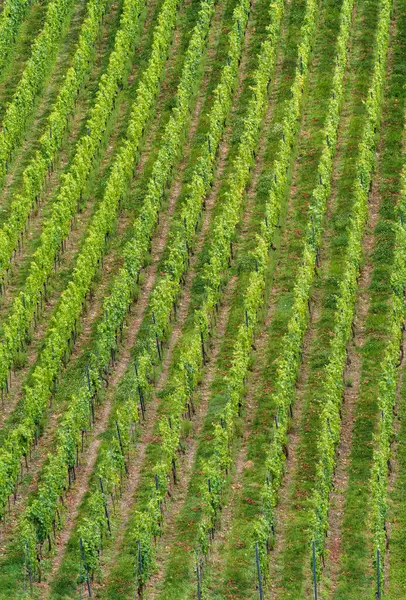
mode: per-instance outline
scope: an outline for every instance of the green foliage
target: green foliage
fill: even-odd
[[[289,411],[294,399],[294,393],[298,370],[302,354],[302,344],[308,321],[308,304],[314,279],[318,249],[320,245],[327,200],[330,194],[332,166],[335,153],[343,90],[343,80],[347,62],[347,48],[350,29],[353,0],[345,0],[342,6],[340,15],[340,29],[336,44],[336,62],[334,70],[331,96],[322,135],[323,145],[317,169],[317,184],[313,190],[309,209],[310,217],[305,235],[305,241],[302,257],[302,264],[296,278],[293,295],[294,299],[292,311],[282,345],[282,354],[279,356],[272,402],[276,407],[275,424],[273,429],[272,442],[266,455],[267,476],[262,489],[262,514],[253,527],[256,542],[258,542],[262,571],[266,577],[268,569],[267,553],[273,539],[275,523],[275,508],[284,470],[285,454],[284,449],[286,444],[289,421]]]
[[[95,103],[91,110],[87,125],[87,133],[79,140],[69,172],[65,176],[51,213],[42,230],[39,247],[35,251],[23,292],[14,301],[10,315],[4,327],[4,341],[0,349],[0,387],[4,389],[16,352],[24,346],[25,336],[35,316],[36,311],[46,290],[46,285],[65,239],[69,234],[73,217],[77,213],[78,204],[86,187],[89,176],[115,105],[116,98],[128,72],[129,66],[128,57],[134,47],[139,18],[143,4],[142,0],[127,0],[124,6],[119,30],[116,36],[114,49],[110,57],[107,71],[101,77]],[[43,363],[38,374],[42,381],[43,393],[55,379],[60,367],[61,359],[69,349],[69,339],[75,330],[76,321],[96,270],[114,219],[118,202],[126,187],[125,182],[132,172],[133,144],[138,147],[144,122],[144,112],[134,120],[129,132],[128,147],[121,150],[121,156],[111,174],[109,195],[114,197],[115,201],[110,197],[100,207],[94,218],[84,249],[75,268],[74,281],[70,281],[65,291],[59,312],[53,321],[47,347],[43,353]],[[147,112],[149,95],[143,98]]]
[[[202,306],[195,311],[193,329],[182,341],[179,359],[168,386],[172,391],[167,400],[166,416],[159,420],[160,454],[154,468],[155,482],[151,485],[146,505],[137,517],[131,536],[134,542],[133,554],[136,555],[136,544],[140,544],[142,556],[148,556],[150,569],[145,565],[142,579],[137,580],[140,588],[151,574],[154,563],[153,538],[160,533],[161,512],[157,510],[155,518],[150,518],[152,508],[160,505],[168,489],[170,473],[176,466],[184,413],[200,379],[204,364],[203,352],[214,327],[216,306],[221,297],[223,272],[228,268],[232,240],[240,215],[242,201],[254,159],[254,153],[266,104],[268,87],[273,72],[283,4],[278,2],[271,5],[268,35],[260,50],[258,67],[253,76],[254,82],[242,133],[228,182],[229,186],[222,212],[217,216],[204,270],[204,290]],[[248,19],[248,4],[242,1],[234,11],[228,64],[224,67],[220,82],[214,93],[215,101],[209,118],[210,126],[208,137],[193,174],[187,197],[182,209],[175,240],[164,267],[165,275],[156,288],[151,303],[154,311],[149,347],[143,356],[151,355],[151,364],[159,359],[155,342],[164,339],[173,305],[180,293],[181,277],[187,266],[188,252],[193,245],[204,197],[208,190],[213,173],[215,155],[223,132],[225,119],[231,103],[241,51],[242,36]],[[264,225],[252,262],[259,269],[253,273],[246,304],[249,327],[242,327],[240,339],[242,364],[236,362],[234,369],[238,379],[240,367],[246,368],[249,361],[248,345],[255,326],[255,318],[262,300],[263,281],[262,276],[265,268],[271,233],[278,219],[272,210]],[[207,502],[214,514],[218,508],[223,476],[214,474],[207,489],[209,494]],[[229,465],[229,459],[222,452],[223,445],[219,450],[219,458],[223,469]],[[227,438],[227,431],[220,426],[219,437],[223,431]]]
[[[394,259],[391,280],[391,296],[389,313],[387,317],[389,338],[386,348],[379,381],[378,406],[381,416],[375,438],[373,461],[370,483],[372,496],[371,503],[371,525],[374,536],[374,565],[376,558],[376,551],[380,550],[381,560],[383,565],[386,553],[386,522],[388,514],[388,475],[391,452],[391,444],[394,435],[393,424],[397,385],[397,373],[400,349],[402,341],[402,334],[406,313],[404,291],[406,287],[406,167],[405,167],[402,180],[402,193],[396,210],[398,220],[395,227],[395,240]],[[383,585],[383,567],[381,573]]]
[[[104,304],[104,316],[96,331],[95,350],[91,353],[88,373],[84,375],[84,383],[74,397],[57,433],[58,442],[55,453],[47,465],[46,473],[53,472],[53,466],[60,456],[64,468],[56,478],[43,477],[41,486],[33,503],[37,507],[42,506],[42,496],[49,493],[52,500],[45,505],[40,517],[46,520],[45,528],[49,534],[55,521],[60,498],[66,490],[66,468],[73,468],[81,433],[90,426],[91,407],[102,387],[114,353],[117,348],[117,333],[123,325],[134,290],[134,282],[123,268],[114,281],[112,292]],[[128,141],[120,153],[107,184],[103,210],[109,212],[114,198],[116,206],[131,178],[130,159],[134,160],[145,123],[154,106],[159,82],[169,48],[176,19],[177,0],[167,0],[163,4],[154,35],[153,48],[147,69],[142,78],[129,127]],[[155,163],[150,189],[153,193],[162,195],[166,181],[158,189],[155,185],[159,176],[169,177],[179,150],[193,92],[193,85],[207,42],[207,35],[213,13],[213,2],[204,2],[201,7],[198,22],[191,37],[176,98],[176,104],[164,134],[162,147]],[[140,397],[147,399],[150,385],[148,379],[151,368],[151,358],[147,354],[138,360],[134,389],[117,411],[115,425],[117,432],[101,457],[98,467],[98,479],[105,493],[113,497],[117,494],[125,467],[125,455],[129,450],[133,439],[134,427],[138,421],[138,408]],[[89,569],[96,570],[95,562],[100,552],[103,538],[108,526],[104,504],[98,500],[101,491],[97,487],[92,490],[87,503],[88,512],[85,521],[79,528]],[[98,537],[94,537],[95,527],[94,523],[98,524]],[[37,536],[37,543],[43,544],[43,536]],[[26,517],[32,520],[30,509]],[[118,179],[117,173],[122,173],[122,179]],[[123,165],[127,165],[124,178]],[[168,147],[173,149],[171,153],[167,152]],[[159,207],[159,197],[156,201]]]
[[[6,273],[10,266],[13,254],[24,231],[29,215],[37,204],[46,180],[47,173],[51,170],[56,157],[61,148],[79,91],[83,88],[92,66],[95,54],[94,49],[96,40],[100,34],[103,16],[109,0],[91,0],[87,7],[87,15],[81,27],[81,32],[72,64],[68,70],[64,81],[46,124],[46,129],[39,140],[39,148],[23,173],[23,188],[21,193],[15,195],[10,205],[10,216],[0,231],[0,280],[4,281]]]
[[[0,469],[3,475],[0,484],[0,514],[3,514],[7,499],[13,490],[21,458],[26,455],[32,443],[60,370],[62,362],[70,350],[83,304],[104,249],[106,236],[112,223],[119,199],[132,173],[132,162],[139,144],[143,125],[150,114],[145,110],[140,113],[134,108],[127,141],[122,148],[111,173],[104,198],[94,217],[82,251],[78,258],[73,277],[62,295],[57,311],[52,320],[39,361],[33,372],[31,385],[26,386],[24,397],[24,418],[9,435],[0,453]],[[41,244],[35,254],[24,291],[15,301],[9,321],[4,328],[4,342],[1,347],[1,380],[4,387],[15,353],[23,343],[24,335],[30,324],[62,241],[69,231],[71,219],[76,211],[77,202],[84,187],[98,146],[114,106],[116,96],[127,71],[128,55],[133,45],[141,8],[140,0],[126,0],[121,18],[121,26],[116,36],[114,49],[110,57],[108,69],[102,77],[88,124],[90,134],[80,140],[71,169],[66,177],[49,221],[45,225],[41,237]],[[151,99],[156,96],[160,73],[157,72],[143,92],[150,90]],[[134,131],[135,121],[139,128]],[[163,56],[158,64],[165,62]],[[83,403],[85,399],[80,398],[79,402]]]
[[[352,191],[354,199],[353,211],[348,230],[348,242],[344,262],[343,276],[340,280],[337,297],[334,333],[331,343],[329,361],[326,367],[323,388],[323,404],[318,435],[318,463],[316,469],[316,479],[311,500],[312,513],[309,535],[311,541],[315,541],[317,564],[319,570],[324,550],[324,541],[328,526],[329,495],[332,485],[336,456],[336,448],[340,438],[340,409],[344,388],[343,374],[347,355],[347,346],[351,333],[351,327],[354,315],[358,279],[362,254],[362,239],[368,212],[367,205],[372,175],[375,166],[376,132],[379,127],[388,48],[391,1],[387,0],[381,4],[376,33],[373,75],[366,102],[366,116],[360,144],[360,149]],[[392,342],[399,352],[399,341],[395,336]],[[404,286],[405,272],[399,274]],[[400,293],[403,299],[403,287]],[[405,251],[402,246],[403,256]]]
[[[6,66],[8,54],[18,34],[21,22],[25,14],[27,7],[31,4],[31,0],[6,0],[2,9],[2,13],[0,19],[0,74]]]
[[[0,180],[3,180],[7,170],[7,166],[13,152],[21,140],[36,100],[43,91],[46,76],[54,62],[61,39],[62,33],[72,6],[72,0],[54,0],[49,3],[43,28],[33,44],[31,56],[27,63],[12,100],[5,113],[0,134]],[[13,2],[13,8],[8,16],[14,23],[13,30],[17,25],[25,9],[24,3]],[[8,43],[1,36],[6,34],[6,40],[10,32],[0,29],[0,56],[2,48],[2,43]],[[9,22],[6,16],[6,21],[3,21],[3,26]],[[10,9],[9,2],[6,9]]]

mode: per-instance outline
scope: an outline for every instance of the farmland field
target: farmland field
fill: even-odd
[[[0,600],[93,598],[103,600],[406,600],[406,0],[0,0]]]

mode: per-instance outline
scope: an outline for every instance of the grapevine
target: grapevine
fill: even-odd
[[[95,56],[94,45],[100,33],[102,18],[109,0],[91,0],[87,7],[87,15],[82,25],[76,52],[71,65],[68,70],[60,91],[46,123],[45,130],[39,140],[39,148],[22,174],[23,186],[21,193],[15,195],[12,200],[9,212],[10,216],[0,230],[0,290],[4,288],[6,275],[9,268],[18,243],[22,239],[29,215],[38,202],[46,179],[47,173],[53,168],[55,160],[60,149],[68,126],[69,118],[73,111],[76,99],[88,76]]]
[[[39,247],[35,251],[23,292],[14,300],[9,318],[4,326],[4,338],[0,350],[0,388],[8,390],[8,381],[16,354],[25,346],[26,336],[45,295],[47,283],[60,252],[65,238],[69,235],[73,219],[75,215],[104,135],[109,119],[113,112],[118,94],[128,71],[128,58],[134,46],[138,22],[143,5],[143,0],[126,0],[120,22],[121,26],[116,36],[114,50],[110,56],[107,70],[100,80],[95,103],[92,108],[86,125],[87,133],[79,140],[71,166],[63,181],[50,216],[44,224]],[[59,363],[60,359],[66,349],[60,341],[55,339],[55,363]],[[119,180],[122,175],[117,166],[114,176]],[[94,234],[100,225],[96,220],[93,228]],[[71,333],[71,328],[68,332],[68,338]],[[123,169],[129,161],[123,164]],[[95,243],[89,239],[89,244]]]
[[[306,5],[306,9],[300,33],[300,42],[294,80],[291,89],[291,98],[287,104],[282,122],[281,135],[274,168],[274,178],[265,207],[264,219],[261,225],[261,233],[256,237],[257,246],[252,252],[251,261],[252,267],[244,297],[243,319],[238,328],[236,341],[233,348],[230,370],[224,378],[224,387],[227,391],[227,402],[215,422],[212,437],[212,450],[208,459],[201,467],[204,474],[204,483],[201,491],[202,501],[202,521],[199,527],[199,545],[202,553],[207,554],[211,538],[213,537],[219,512],[222,505],[222,493],[227,481],[227,475],[232,464],[232,454],[233,442],[236,436],[236,421],[241,412],[257,322],[263,306],[267,271],[269,264],[269,256],[276,229],[279,223],[282,202],[287,190],[289,168],[293,158],[296,138],[299,128],[302,104],[308,76],[308,67],[311,54],[312,37],[317,20],[318,8],[317,2],[309,1]]]
[[[317,183],[312,194],[310,206],[310,217],[305,235],[305,242],[302,254],[303,259],[294,287],[294,300],[292,312],[282,346],[283,351],[278,361],[273,399],[272,404],[276,406],[276,417],[271,444],[265,458],[268,473],[261,492],[262,502],[262,514],[253,527],[255,538],[258,545],[262,573],[267,577],[268,567],[267,554],[272,544],[275,531],[275,508],[277,501],[278,490],[282,480],[285,457],[284,449],[287,439],[290,412],[293,404],[295,387],[301,356],[301,348],[308,321],[308,305],[317,262],[318,251],[321,241],[323,222],[328,198],[330,194],[333,159],[335,154],[340,111],[344,89],[343,82],[346,67],[353,0],[343,2],[340,17],[340,28],[336,46],[336,62],[333,75],[332,88],[326,119],[323,129],[323,147],[317,170]]]
[[[99,325],[96,337],[96,351],[92,354],[86,383],[72,400],[70,407],[58,432],[57,452],[51,457],[47,465],[43,483],[34,501],[27,512],[23,535],[27,535],[31,527],[39,549],[50,535],[54,527],[60,498],[66,490],[66,472],[75,468],[76,455],[81,434],[91,423],[92,410],[91,406],[96,393],[102,384],[105,371],[110,365],[111,357],[111,349],[115,348],[116,334],[111,341],[109,334],[118,314],[126,315],[112,310],[110,304],[105,313],[106,319]],[[102,495],[108,494],[114,497],[117,491],[125,465],[125,456],[130,449],[135,427],[138,421],[138,401],[136,396],[129,398],[125,405],[118,410],[114,424],[116,433],[100,461],[98,469],[98,480],[102,485],[103,491],[98,486],[89,497],[89,515],[81,526],[80,535],[83,542],[87,562],[93,572],[97,565],[97,557],[101,549],[103,526],[100,528],[101,534],[95,536],[95,527],[99,532],[99,524],[107,526],[105,506]],[[196,77],[202,58],[202,50],[207,46],[207,36],[214,8],[214,2],[205,2],[201,5],[198,21],[190,40],[182,73],[176,96],[177,102],[164,134],[161,147],[156,161],[151,179],[151,190],[155,190],[156,177],[166,165],[167,178],[173,167],[180,145],[194,88],[192,84]],[[119,294],[122,300],[128,299],[123,284],[125,280],[119,274],[113,287],[113,294]],[[146,376],[146,364],[141,360],[138,371],[140,377]],[[164,10],[160,26],[167,26],[168,20]],[[143,394],[145,399],[148,390],[143,386]],[[174,149],[171,154],[167,151],[172,145]],[[22,546],[28,546],[24,537]],[[53,498],[45,503],[43,498]],[[27,538],[32,540],[33,533]]]
[[[177,0],[166,0],[162,8],[154,39],[153,51],[147,68],[137,91],[137,97],[134,103],[127,132],[126,142],[121,147],[111,171],[104,196],[93,219],[86,239],[75,268],[73,277],[63,293],[56,313],[53,317],[45,344],[32,377],[32,384],[26,387],[24,397],[24,418],[13,430],[5,441],[4,446],[0,451],[0,514],[3,515],[7,500],[16,485],[21,457],[26,456],[37,433],[38,427],[61,368],[61,364],[75,337],[76,325],[81,313],[85,299],[105,248],[106,236],[112,227],[119,203],[132,177],[134,163],[136,159],[144,128],[153,109],[158,90],[158,86],[169,48],[176,16]],[[116,94],[117,73],[116,69],[123,69],[124,58],[120,54],[132,43],[133,27],[136,27],[133,10],[139,6],[130,0],[122,17],[122,28],[118,34],[118,47],[110,60],[115,78],[103,80],[111,91],[111,104]],[[25,310],[28,305],[21,302],[20,306]],[[101,97],[107,100],[107,91]],[[75,194],[79,191],[75,186]],[[139,15],[138,8],[135,15]],[[104,119],[108,118],[104,112]]]
[[[17,37],[21,22],[27,9],[31,5],[31,0],[7,0],[4,4],[0,18],[0,75],[6,65],[8,55]]]
[[[71,13],[72,0],[53,0],[48,4],[44,25],[42,30],[34,42],[31,55],[26,65],[12,100],[8,106],[3,119],[2,128],[0,132],[0,181],[4,179],[8,169],[8,164],[17,146],[21,141],[22,137],[38,96],[42,93],[47,75],[55,59],[61,40],[62,34]],[[12,19],[17,21],[19,15],[15,14]]]
[[[367,202],[375,163],[376,135],[380,122],[385,70],[389,39],[389,31],[391,8],[391,0],[387,0],[381,3],[376,33],[373,75],[366,102],[366,118],[363,132],[360,142],[360,153],[357,160],[355,180],[352,189],[354,202],[348,230],[349,236],[344,262],[343,275],[339,285],[334,331],[330,349],[330,358],[325,370],[323,386],[323,402],[317,443],[319,459],[316,468],[316,478],[311,501],[311,520],[310,531],[311,541],[315,543],[317,566],[320,570],[324,549],[324,542],[328,527],[329,494],[332,486],[336,455],[336,449],[340,436],[340,410],[344,387],[343,373],[347,356],[347,345],[350,338],[356,300],[357,284],[362,256],[362,239],[368,213]],[[399,339],[395,337],[393,344],[399,348]]]
[[[380,414],[378,429],[375,435],[375,444],[372,471],[370,479],[371,495],[371,525],[373,533],[374,547],[373,559],[375,563],[378,550],[381,558],[381,564],[385,564],[386,548],[386,523],[388,512],[388,476],[390,467],[391,445],[394,436],[393,422],[396,399],[397,372],[399,364],[399,357],[403,327],[406,315],[404,294],[406,286],[406,233],[405,229],[406,217],[406,167],[403,172],[401,197],[396,208],[398,220],[395,227],[394,259],[391,278],[391,298],[390,309],[388,317],[388,328],[390,339],[385,351],[379,382],[378,406]],[[381,569],[381,583],[383,584],[384,569]]]
[[[231,250],[230,243],[239,219],[242,201],[253,163],[255,149],[266,105],[268,86],[272,76],[283,9],[283,2],[274,2],[270,8],[270,23],[267,37],[261,47],[258,58],[258,66],[253,75],[254,83],[241,137],[230,177],[223,209],[214,222],[212,240],[209,250],[209,258],[205,265],[204,282],[205,292],[202,306],[196,310],[192,332],[182,341],[180,355],[169,383],[169,388],[173,391],[167,403],[166,414],[157,424],[161,442],[161,456],[153,470],[154,477],[144,508],[135,513],[131,538],[134,542],[134,555],[139,557],[144,567],[136,576],[138,589],[142,589],[152,572],[155,562],[154,540],[159,533],[162,520],[162,503],[168,491],[171,471],[176,476],[176,462],[180,440],[181,422],[191,397],[200,379],[204,364],[205,346],[208,342],[213,326],[214,314],[222,293],[221,279],[223,273],[227,268]],[[147,364],[152,364],[155,351],[151,343],[151,352],[145,351],[141,356]],[[157,338],[159,343],[164,332],[156,321],[151,331]]]

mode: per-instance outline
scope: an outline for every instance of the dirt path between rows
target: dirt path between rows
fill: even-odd
[[[151,292],[155,283],[162,253],[166,245],[178,194],[172,193],[169,200],[167,210],[160,218],[158,229],[154,237],[151,253],[151,261],[145,272],[145,278],[134,308],[129,316],[123,345],[112,376],[109,381],[109,386],[106,399],[96,423],[93,440],[86,455],[86,465],[80,472],[70,495],[69,516],[59,537],[56,556],[53,562],[49,578],[51,583],[62,562],[66,546],[76,524],[80,506],[88,489],[88,480],[94,470],[101,441],[97,436],[106,429],[113,406],[114,392],[120,380],[131,364],[131,351],[134,345],[143,320]],[[150,402],[147,408],[147,420],[142,426],[141,440],[130,462],[138,465],[142,462],[147,442],[151,437],[156,418],[158,402]],[[125,488],[119,501],[119,514],[123,517],[123,507],[126,503],[126,498],[139,479],[140,473],[139,469],[131,469],[126,481]],[[188,137],[187,147],[189,148],[197,127],[199,117],[203,103],[203,97],[199,95],[196,104]],[[179,30],[177,28],[171,50],[171,61],[175,59],[181,38]],[[176,183],[181,180],[186,163],[185,159],[180,167]],[[149,145],[140,160],[152,149]]]
[[[336,455],[336,466],[333,481],[333,488],[330,495],[329,532],[326,544],[327,568],[330,579],[330,599],[334,597],[340,570],[340,561],[342,552],[341,543],[341,532],[343,525],[345,493],[348,486],[349,478],[350,457],[352,449],[352,435],[357,403],[361,389],[362,359],[361,351],[367,341],[366,330],[366,321],[370,308],[370,288],[373,269],[372,258],[376,243],[375,236],[375,231],[378,221],[381,202],[381,181],[378,167],[374,176],[368,202],[368,217],[365,234],[363,239],[364,261],[358,281],[358,294],[353,325],[354,335],[348,347],[348,359],[344,374],[344,379],[348,384],[345,388],[342,407],[341,433]],[[376,160],[378,165],[382,159],[384,139],[381,137],[378,144]],[[388,79],[393,61],[393,48],[389,47],[387,70]],[[395,38],[395,20],[391,24],[391,39]]]

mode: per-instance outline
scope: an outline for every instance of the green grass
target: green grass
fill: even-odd
[[[378,375],[377,365],[381,363],[387,338],[386,319],[390,289],[390,277],[393,253],[394,234],[392,227],[394,208],[399,192],[400,173],[403,165],[402,148],[402,138],[405,103],[404,77],[405,67],[402,57],[405,45],[406,22],[405,5],[396,2],[394,16],[398,24],[398,29],[392,41],[393,59],[386,88],[383,112],[382,149],[378,164],[377,172],[381,202],[378,221],[375,230],[375,245],[372,257],[373,272],[369,291],[370,304],[366,325],[366,341],[362,349],[361,384],[354,425],[348,489],[346,493],[342,534],[343,554],[339,584],[334,594],[334,600],[348,600],[354,597],[355,589],[360,600],[369,600],[375,585],[375,577],[372,571],[371,534],[368,524],[369,481],[373,448],[373,435],[377,414],[376,406]],[[396,549],[402,550],[402,543],[395,533],[395,547],[390,552],[392,570],[392,557],[394,570],[390,572],[390,580],[395,579],[389,595],[393,600],[404,596],[404,575],[396,582],[402,570],[403,554],[396,553]],[[402,514],[400,501],[395,514]]]
[[[244,470],[238,477],[232,468],[225,490],[224,504],[231,504],[231,523],[219,524],[219,539],[204,566],[205,600],[257,598],[255,564],[251,538],[253,522],[261,510],[259,492],[265,476],[264,451],[271,441],[273,407],[270,401],[278,358],[291,311],[295,275],[300,264],[309,202],[321,148],[321,134],[329,96],[340,5],[336,0],[320,0],[321,13],[314,40],[313,61],[304,103],[304,116],[295,156],[291,193],[287,197],[268,271],[264,312],[272,305],[272,320],[264,333],[267,337],[264,351],[252,355],[252,363],[258,362],[258,379],[247,384],[254,387],[254,404],[246,450],[240,447],[246,413],[241,417],[233,450],[234,465],[244,450]],[[365,113],[363,102],[370,83],[372,50],[379,0],[358,0],[352,35],[344,106],[335,172],[334,192],[314,294],[320,316],[312,327],[297,398],[304,411],[299,427],[298,466],[287,483],[286,525],[277,530],[283,545],[281,552],[271,554],[271,598],[295,600],[311,597],[308,534],[308,504],[315,473],[322,376],[329,357],[329,344],[334,324],[337,284],[341,277],[352,203],[351,190]],[[394,20],[398,23],[391,44],[393,53],[386,88],[377,172],[381,204],[374,234],[375,247],[366,259],[373,269],[368,294],[370,304],[364,330],[365,343],[359,351],[362,364],[360,390],[357,401],[341,536],[342,552],[338,582],[331,583],[328,562],[321,581],[321,597],[337,600],[371,600],[374,592],[368,512],[369,488],[379,368],[388,334],[386,322],[392,265],[394,205],[399,193],[399,177],[404,157],[402,139],[406,91],[406,3],[395,0]],[[192,422],[185,421],[184,438],[198,441],[185,501],[164,528],[164,538],[158,546],[158,561],[164,561],[164,573],[155,595],[160,600],[182,600],[196,597],[194,550],[201,513],[200,492],[204,478],[199,465],[210,457],[213,424],[226,401],[224,377],[229,370],[237,328],[243,317],[243,298],[248,279],[247,259],[261,221],[281,131],[281,122],[293,78],[299,30],[304,11],[304,0],[288,1],[280,46],[281,63],[271,95],[274,107],[267,131],[262,133],[264,148],[260,158],[260,175],[246,207],[246,217],[237,230],[232,265],[224,277],[224,286],[235,276],[238,284],[224,307],[228,320],[224,338],[213,336],[219,350],[210,389],[209,407],[198,437]],[[20,357],[8,402],[20,401],[0,431],[0,445],[22,416],[21,390],[30,379],[45,339],[47,325],[72,274],[92,217],[102,197],[116,151],[124,134],[140,77],[149,58],[153,30],[162,0],[151,0],[141,20],[152,19],[140,34],[133,61],[137,68],[119,97],[89,181],[70,254],[63,257],[48,286],[48,296],[54,307],[47,307],[36,324],[44,331]],[[147,128],[144,142],[145,166],[135,177],[120,209],[121,235],[111,235],[107,252],[108,271],[101,269],[93,284],[94,304],[110,293],[135,216],[139,213],[165,126],[171,113],[187,44],[198,13],[199,0],[186,0],[178,15],[179,45],[172,49],[154,116]],[[50,215],[62,178],[71,164],[77,141],[86,130],[86,117],[112,49],[123,2],[108,9],[91,76],[80,94],[56,167],[44,190],[42,207],[31,221],[22,256],[18,257],[9,277],[10,293],[0,305],[0,338],[13,299],[24,285],[44,220]],[[43,96],[37,100],[23,145],[15,154],[6,187],[1,194],[0,226],[8,216],[12,196],[20,191],[23,171],[36,149],[39,137],[72,57],[86,8],[85,0],[79,0],[73,4],[71,25],[65,28],[56,61],[47,78]],[[406,597],[405,539],[406,533],[406,379],[403,366],[403,385],[399,393],[398,425],[395,449],[398,468],[390,496],[389,582],[385,586],[385,598],[396,600]],[[203,60],[207,81],[200,93],[204,98],[165,247],[160,256],[155,284],[159,281],[170,246],[175,221],[180,211],[201,145],[205,142],[213,92],[227,55],[227,33],[236,0],[220,0],[221,22],[216,33],[214,52]],[[96,575],[95,596],[107,600],[134,598],[133,555],[127,546],[132,526],[118,512],[111,515],[113,535],[104,548],[101,573]],[[266,33],[269,0],[256,0],[251,10],[252,34],[245,52],[248,57],[241,90],[228,122],[229,150],[211,221],[221,210],[243,126],[258,51]],[[102,311],[82,319],[91,332],[82,337],[60,380],[42,427],[50,436],[32,452],[40,468],[52,447],[55,431],[46,427],[52,413],[60,421],[72,395],[81,383]],[[20,503],[15,519],[1,531],[0,599],[26,597],[17,521],[32,496],[29,489],[37,470],[26,472],[19,487]],[[28,8],[5,70],[0,77],[0,122],[18,84],[33,40],[42,26],[48,2],[35,2]],[[81,573],[76,526],[59,569],[50,586],[50,600],[79,598],[78,579]],[[210,231],[190,275],[194,281],[181,341],[168,357],[172,374],[181,347],[193,325],[194,314],[203,299],[203,270],[210,244]],[[141,478],[132,509],[143,508],[149,495],[152,469],[161,450],[156,438],[147,445],[146,460],[139,466]],[[132,391],[130,368],[111,395],[112,411],[108,427],[100,436],[104,450],[111,440],[115,410]],[[150,317],[147,309],[132,355],[136,355],[149,336]],[[165,415],[168,384],[158,396],[158,415]],[[88,493],[79,509],[79,522],[86,514]],[[123,548],[117,549],[116,534],[125,533]],[[44,598],[41,586],[35,586],[34,598]],[[164,548],[167,533],[176,541]],[[52,555],[44,564],[46,575],[52,563]],[[156,365],[156,381],[161,375],[162,365]],[[163,202],[162,213],[168,210],[167,197]],[[92,473],[88,489],[95,483]]]
[[[160,597],[167,599],[174,598],[189,597],[192,593],[195,585],[193,573],[193,547],[196,540],[196,529],[199,519],[199,491],[201,484],[200,461],[209,455],[211,450],[210,442],[213,422],[224,405],[225,400],[224,387],[224,375],[229,368],[236,330],[243,317],[242,310],[243,305],[242,301],[244,290],[248,280],[248,274],[244,267],[248,250],[254,244],[254,234],[261,221],[266,194],[263,192],[261,201],[255,200],[252,217],[249,226],[244,228],[242,240],[240,231],[236,261],[231,273],[239,275],[237,287],[233,297],[226,332],[216,366],[216,377],[211,387],[211,394],[209,410],[206,416],[202,432],[199,436],[199,444],[186,502],[176,520],[176,541],[170,550],[170,558],[167,565],[165,578],[160,589],[162,593]],[[254,8],[254,16],[257,20],[255,29],[263,31],[266,21],[263,16],[266,12],[266,6],[259,5]],[[193,308],[198,303],[201,286],[197,276],[194,288],[196,297],[190,308],[191,317]],[[288,77],[295,63],[286,56],[284,76]],[[297,11],[292,9],[292,24],[296,18],[300,24],[301,5]],[[151,459],[143,469],[145,479],[148,480],[149,465],[153,463]],[[129,556],[122,568],[126,570],[131,562]],[[277,257],[273,257],[270,274],[275,267]],[[252,48],[259,48],[258,38],[252,43]],[[292,25],[290,32],[293,40],[295,30]],[[244,114],[242,110],[237,112],[239,119]],[[204,260],[205,252],[202,252],[201,260]],[[272,154],[270,152],[267,159],[271,160]],[[291,48],[290,44],[286,42],[286,47]],[[151,450],[152,460],[155,453]],[[251,57],[255,57],[254,51]]]
[[[307,134],[300,138],[296,174],[293,182],[292,201],[282,233],[283,246],[276,273],[272,297],[268,300],[276,306],[267,337],[266,347],[260,369],[260,380],[257,384],[255,394],[256,413],[249,438],[245,460],[247,465],[242,474],[239,491],[232,515],[232,526],[218,552],[221,557],[219,564],[207,574],[212,598],[247,598],[255,595],[256,574],[252,542],[252,523],[261,510],[259,493],[266,474],[264,468],[263,458],[265,450],[269,444],[273,420],[273,406],[269,401],[276,369],[276,359],[281,350],[281,343],[291,311],[294,276],[299,264],[303,240],[302,236],[307,219],[307,202],[314,184],[314,176],[320,149],[320,133],[325,117],[330,88],[332,69],[331,53],[333,52],[340,7],[336,3],[327,2],[322,5],[319,28],[314,45],[314,65],[310,72],[308,97],[305,101],[303,130]],[[267,193],[267,173],[272,172],[271,168],[266,170],[258,185],[259,197]],[[269,161],[274,154],[276,144],[271,141],[267,153]],[[277,124],[280,118],[277,114],[275,120]],[[255,386],[255,382],[251,380],[250,386]]]
[[[357,4],[358,13],[354,24],[348,72],[352,74],[346,82],[345,104],[351,106],[352,114],[348,129],[338,150],[338,170],[340,175],[332,215],[326,224],[327,244],[322,253],[323,261],[315,292],[322,302],[320,319],[314,325],[314,334],[310,344],[309,357],[306,361],[307,379],[300,387],[300,394],[296,401],[303,403],[303,416],[299,426],[299,442],[295,452],[298,457],[298,465],[287,484],[287,503],[281,508],[285,516],[283,529],[277,529],[276,535],[280,537],[281,550],[277,555],[270,554],[272,592],[276,598],[294,599],[312,595],[306,586],[310,576],[309,564],[308,525],[307,502],[312,489],[317,453],[317,435],[320,395],[320,384],[323,378],[323,370],[327,362],[329,353],[329,340],[334,323],[335,305],[335,294],[342,269],[343,250],[346,242],[346,229],[351,208],[351,189],[357,152],[357,141],[360,135],[364,115],[362,101],[367,89],[372,57],[370,42],[376,22],[377,3],[366,2]],[[289,294],[281,296],[280,305],[284,311],[291,301]],[[279,323],[277,313],[271,329]],[[285,270],[286,283],[291,271]]]
[[[131,553],[123,549],[120,553],[119,562],[109,578],[110,583],[106,590],[106,598],[121,598],[128,596],[124,590],[126,585],[133,580]],[[151,465],[155,463],[159,446],[153,443],[148,445],[147,452],[147,457],[142,467],[142,474],[141,483],[137,493],[137,507],[142,506],[148,495]],[[236,296],[237,307],[233,312],[233,317],[228,326],[228,334],[223,346],[222,361],[219,365],[220,372],[224,372],[229,364],[236,325],[241,319],[241,296]],[[188,320],[185,325],[183,331],[187,332],[192,322],[193,308],[199,304],[202,284],[199,280],[199,274],[207,253],[208,241],[198,260],[197,276],[193,287]],[[161,402],[159,411],[161,415],[165,413],[165,395],[171,391],[167,387],[160,395]],[[238,104],[242,107],[250,96],[246,87]],[[241,112],[237,110],[231,121],[231,128],[237,119],[241,119],[244,112],[241,108]],[[258,47],[258,39],[252,45],[253,58],[255,56],[254,52]],[[217,406],[217,411],[224,399],[222,392],[218,397],[219,402]],[[260,215],[256,214],[255,229],[259,224]],[[239,288],[240,292],[246,283],[242,278],[242,284]],[[174,365],[176,360],[176,350],[171,364]],[[131,518],[126,533],[131,530]],[[238,259],[234,268],[238,270]],[[141,333],[139,344],[143,338]],[[221,381],[217,381],[217,385],[221,385]],[[249,80],[244,85],[249,86]],[[252,236],[248,234],[248,240]],[[132,592],[130,587],[128,594]],[[245,273],[240,276],[244,277]]]

